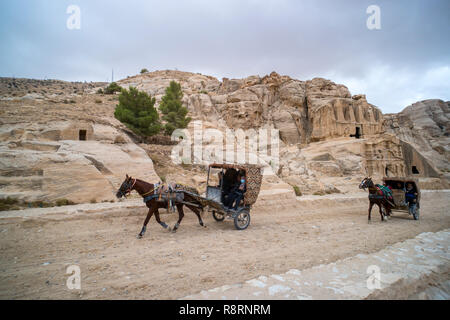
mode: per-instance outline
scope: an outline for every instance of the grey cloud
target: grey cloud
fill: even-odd
[[[135,74],[143,67],[153,70],[174,69],[206,73],[219,77],[243,77],[254,74],[264,75],[272,71],[302,79],[320,76],[348,85],[351,90],[364,90],[368,99],[386,112],[400,111],[407,100],[406,94],[414,98],[423,96],[450,100],[449,83],[441,83],[447,79],[445,68],[450,66],[448,31],[450,27],[450,1],[377,1],[373,0],[313,1],[143,1],[132,0],[126,1],[38,1],[34,2],[6,0],[1,2],[2,46],[0,72],[1,76],[48,77],[70,80],[106,81],[114,67],[117,78]],[[70,31],[65,28],[66,9],[69,4],[78,4],[82,12],[82,30]],[[369,31],[366,27],[366,7],[375,3],[381,7],[382,30]]]

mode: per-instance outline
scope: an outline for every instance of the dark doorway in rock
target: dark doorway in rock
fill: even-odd
[[[360,139],[361,137],[361,128],[359,127],[355,127],[355,134],[351,134],[350,137],[355,137],[353,138]]]
[[[416,166],[412,166],[412,173],[415,174],[419,174],[420,173],[417,168]]]
[[[388,173],[388,167],[385,167],[385,176],[388,177],[389,176]]]
[[[86,141],[87,131],[88,130],[79,130],[79,140],[82,141]]]

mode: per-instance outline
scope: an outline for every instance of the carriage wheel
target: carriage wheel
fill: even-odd
[[[249,226],[250,222],[250,213],[247,211],[243,211],[236,215],[236,216],[234,219],[234,223],[237,230],[244,230]]]
[[[417,207],[415,211],[413,214],[414,221],[415,220],[419,220],[419,210]]]
[[[218,211],[213,210],[212,213],[213,218],[217,221],[220,222],[224,220],[225,219],[225,215],[222,213],[216,212]]]

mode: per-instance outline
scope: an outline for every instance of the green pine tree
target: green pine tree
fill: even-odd
[[[121,92],[122,88],[116,82],[112,82],[107,86],[103,92],[106,94],[115,94],[117,92]]]
[[[130,86],[129,90],[123,89],[119,97],[119,103],[116,107],[114,114],[116,118],[136,133],[145,136],[151,136],[159,133],[161,129],[161,125],[158,113],[154,106],[155,102],[155,98],[151,98],[147,93],[138,91],[136,88]]]
[[[191,120],[191,118],[186,116],[188,112],[188,109],[182,105],[182,99],[183,95],[180,84],[174,81],[171,81],[169,87],[166,88],[165,95],[162,100],[159,106],[160,111],[163,114],[162,119],[167,122],[164,126],[164,130],[167,135],[171,135],[175,129],[181,129],[186,128]]]

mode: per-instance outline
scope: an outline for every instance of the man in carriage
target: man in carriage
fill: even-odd
[[[237,180],[234,187],[226,199],[224,203],[225,207],[229,209],[237,210],[241,201],[245,198],[244,197],[246,190],[245,172],[239,172],[241,173],[237,176]]]
[[[416,211],[415,210],[417,199],[418,194],[414,187],[412,183],[407,183],[405,195],[405,202],[407,203],[409,210],[409,214],[411,214]]]

